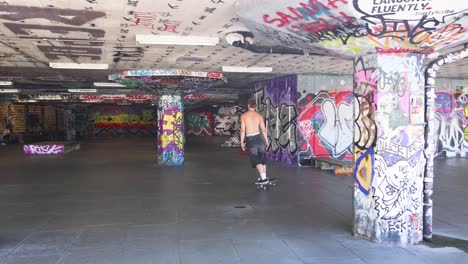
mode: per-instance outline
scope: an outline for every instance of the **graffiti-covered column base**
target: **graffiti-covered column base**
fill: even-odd
[[[184,162],[184,131],[183,108],[182,96],[173,95],[164,95],[158,98],[158,164],[164,166],[182,165]]]
[[[356,58],[354,70],[354,113],[354,157],[355,161],[354,174],[355,183],[354,194],[354,222],[353,229],[355,235],[377,242],[402,245],[420,243],[423,238],[423,178],[426,161],[423,151],[425,144],[424,134],[425,110],[423,56],[418,54],[377,54]]]

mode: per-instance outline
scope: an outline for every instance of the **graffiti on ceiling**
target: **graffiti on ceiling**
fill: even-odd
[[[468,24],[467,13],[468,8],[463,1],[453,0],[436,0],[418,1],[404,0],[400,1],[382,0],[307,0],[300,1],[281,0],[275,1],[261,0],[255,1],[241,0],[239,9],[241,20],[254,34],[259,40],[276,44],[281,43],[291,47],[317,52],[338,54],[348,57],[353,57],[368,52],[409,52],[430,53],[447,47],[466,42],[468,35],[466,28]]]

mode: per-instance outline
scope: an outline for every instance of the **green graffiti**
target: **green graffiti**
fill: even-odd
[[[201,129],[205,128],[206,130],[209,126],[208,118],[205,114],[201,113],[190,113],[187,117],[188,126],[192,128]]]
[[[117,81],[119,82],[119,83],[124,85],[128,87],[136,87],[143,86],[144,84],[144,82],[142,81],[130,79],[123,78]]]

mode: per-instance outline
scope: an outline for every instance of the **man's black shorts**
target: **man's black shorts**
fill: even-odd
[[[255,167],[260,164],[265,165],[266,163],[266,155],[265,144],[263,138],[261,134],[256,135],[252,136],[247,136],[246,139],[246,145],[249,155],[251,161],[252,167]]]

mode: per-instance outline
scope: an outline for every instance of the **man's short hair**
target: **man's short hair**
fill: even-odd
[[[247,103],[250,108],[255,108],[256,106],[256,100],[252,98],[250,100],[249,98]]]

